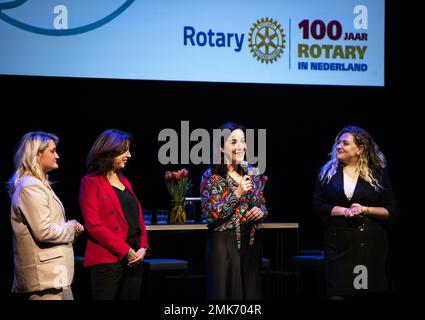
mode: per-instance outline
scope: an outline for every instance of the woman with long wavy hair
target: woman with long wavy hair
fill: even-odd
[[[388,223],[398,212],[386,166],[386,158],[368,132],[361,128],[354,126],[349,126],[344,128],[338,133],[330,155],[330,159],[321,169],[316,183],[313,200],[316,210],[325,222],[325,261],[327,292],[329,298],[343,298],[385,293],[390,289],[388,263],[389,252],[388,235]]]

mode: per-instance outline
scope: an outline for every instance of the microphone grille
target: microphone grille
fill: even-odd
[[[248,170],[248,162],[246,161],[241,161],[240,165],[242,169],[244,172],[244,174],[247,174]]]

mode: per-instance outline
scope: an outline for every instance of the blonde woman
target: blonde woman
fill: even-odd
[[[11,221],[13,232],[14,258],[15,269],[12,291],[17,292],[29,293],[31,300],[73,300],[73,295],[70,287],[74,272],[74,258],[72,244],[77,236],[84,230],[83,226],[75,220],[66,221],[63,205],[52,189],[46,173],[58,168],[57,160],[59,159],[56,149],[58,138],[53,134],[41,132],[29,132],[23,136],[15,156],[15,172],[9,182],[9,193],[11,197]]]
[[[398,213],[386,167],[385,157],[370,135],[364,129],[354,126],[350,126],[342,129],[337,135],[331,154],[330,160],[322,167],[317,180],[314,195],[314,203],[316,210],[325,222],[325,264],[328,298],[342,298],[377,295],[388,292],[389,288],[388,258],[389,254],[388,233],[387,229],[388,221]]]

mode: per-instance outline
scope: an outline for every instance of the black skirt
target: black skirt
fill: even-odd
[[[327,285],[327,292],[328,296],[344,296],[382,292],[390,290],[389,259],[389,245],[388,232],[385,223],[376,219],[365,217],[364,221],[358,225],[350,224],[348,219],[338,217],[332,217],[325,233],[325,266]],[[359,276],[364,278],[362,281],[364,288],[356,288],[355,283]],[[363,269],[355,269],[359,267]]]
[[[206,261],[207,289],[207,298],[211,300],[225,300],[230,299],[235,300],[250,299],[261,299],[261,253],[262,249],[260,232],[256,232],[254,244],[249,246],[250,229],[241,226],[241,248],[238,249],[234,230],[224,231],[209,231],[205,257]]]

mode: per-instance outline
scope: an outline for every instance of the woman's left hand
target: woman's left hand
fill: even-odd
[[[254,207],[250,209],[246,216],[247,220],[254,221],[262,219],[264,216],[264,212],[260,209],[258,207],[254,206]]]
[[[143,261],[145,256],[147,252],[147,249],[145,248],[140,248],[136,253],[134,258],[128,261],[128,266],[131,266],[138,263]]]
[[[356,216],[363,215],[366,211],[366,207],[363,206],[357,203],[354,203],[351,205],[350,212],[352,216]]]

